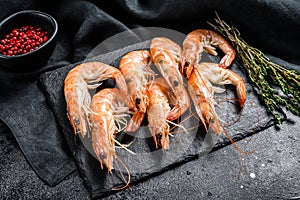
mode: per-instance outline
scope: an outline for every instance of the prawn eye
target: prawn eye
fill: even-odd
[[[141,103],[141,99],[140,98],[136,98],[135,101],[136,105],[139,105]]]
[[[104,153],[102,152],[100,152],[100,159],[102,160],[106,159],[106,157]]]
[[[179,83],[178,83],[177,79],[176,81],[175,79],[173,83],[175,87],[177,87]]]
[[[157,136],[157,137],[160,141],[162,138],[162,133],[159,133]]]
[[[184,65],[186,67],[188,67],[190,63],[191,62],[186,61]]]

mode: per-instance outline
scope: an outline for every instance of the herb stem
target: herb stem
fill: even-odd
[[[274,118],[276,124],[280,124],[285,120],[286,116],[281,107],[282,106],[296,115],[300,117],[300,75],[293,70],[289,70],[275,63],[271,62],[269,58],[264,53],[258,49],[249,45],[241,38],[240,33],[234,26],[230,26],[217,15],[217,18],[215,19],[216,25],[209,23],[213,28],[228,39],[237,52],[238,56],[242,62],[253,85],[258,89],[260,97],[261,97],[268,110]],[[281,93],[277,92],[280,88]],[[280,116],[284,115],[284,118]]]

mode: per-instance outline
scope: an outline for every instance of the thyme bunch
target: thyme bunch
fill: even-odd
[[[293,70],[289,70],[281,66],[270,61],[268,57],[262,52],[260,50],[249,45],[242,39],[239,30],[233,26],[230,26],[217,15],[217,18],[215,19],[216,25],[209,23],[213,28],[228,39],[237,52],[238,57],[240,58],[246,70],[251,81],[258,90],[261,97],[268,110],[274,118],[276,124],[281,124],[284,120],[280,114],[285,114],[281,107],[284,107],[295,115],[300,116],[300,75]],[[279,88],[281,92],[278,91]]]

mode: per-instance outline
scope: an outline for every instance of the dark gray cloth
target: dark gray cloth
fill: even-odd
[[[62,137],[61,131],[56,122],[55,116],[51,111],[49,104],[42,91],[37,79],[39,74],[38,73],[26,74],[18,74],[0,70],[0,80],[1,88],[0,99],[1,103],[0,118],[10,129],[14,135],[24,155],[32,167],[40,178],[50,185],[55,185],[67,175],[76,169],[76,167],[74,163],[67,144]]]
[[[148,1],[113,1],[109,0],[99,1],[95,0],[87,1],[50,1],[43,4],[36,0],[14,0],[0,2],[0,20],[17,11],[25,9],[35,9],[47,12],[57,19],[59,26],[59,35],[58,42],[52,56],[43,70],[32,74],[21,74],[9,72],[4,69],[0,68],[0,102],[1,106],[0,117],[10,128],[26,158],[38,175],[50,185],[55,184],[76,168],[64,137],[63,131],[67,131],[64,126],[59,126],[62,122],[56,112],[52,112],[53,105],[50,106],[44,94],[48,92],[49,85],[43,83],[47,91],[42,90],[37,80],[42,72],[58,68],[60,73],[54,85],[61,87],[59,83],[73,65],[65,65],[82,61],[85,57],[95,46],[105,39],[117,33],[133,28],[143,26],[158,26],[172,29],[187,33],[198,28],[212,28],[205,22],[213,20],[215,10],[225,20],[234,24],[240,31],[244,39],[250,44],[273,56],[271,60],[282,64],[286,67],[296,69],[299,73],[300,55],[299,47],[300,43],[300,1],[288,0],[270,1],[272,0],[258,1],[247,0],[243,1],[224,1],[220,0],[212,1],[207,0],[203,1],[182,1],[178,0],[160,1],[156,0]],[[110,187],[100,190],[99,181],[94,184],[87,174],[81,170],[85,181],[93,196],[101,195]],[[45,73],[42,78],[49,84],[52,80]],[[68,143],[73,152],[72,142],[77,139],[69,138]],[[237,60],[233,69],[239,70]],[[252,127],[248,127],[245,133],[249,134]],[[269,125],[266,120],[261,126],[264,127]],[[251,89],[249,95],[255,97]],[[57,102],[50,99],[50,104]],[[64,105],[60,105],[62,110],[65,109]],[[249,83],[246,88],[252,88]],[[133,180],[138,181],[139,176]],[[96,163],[93,159],[91,162]]]

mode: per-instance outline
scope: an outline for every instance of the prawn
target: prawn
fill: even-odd
[[[215,133],[220,134],[221,132],[221,125],[214,106],[216,103],[213,97],[213,90],[209,82],[203,75],[200,70],[200,68],[194,68],[191,73],[188,80],[188,90],[192,100],[193,101],[196,112],[200,119],[206,130],[207,131],[208,129],[207,124],[210,124],[211,119],[212,121],[212,127]]]
[[[149,105],[147,109],[148,125],[150,131],[155,143],[156,147],[157,148],[158,148],[158,144],[157,139],[160,140],[160,146],[161,144],[163,150],[169,149],[169,132],[170,128],[167,122],[167,114],[170,112],[171,108],[168,102],[168,100],[169,86],[168,86],[163,78],[157,78],[151,83],[149,83],[148,87],[148,91]]]
[[[154,63],[158,70],[164,78],[173,93],[173,104],[176,104],[169,113],[167,117],[168,120],[172,121],[179,118],[190,106],[190,100],[183,83],[183,78],[179,70],[181,61],[181,52],[182,54],[181,48],[179,45],[168,39],[163,37],[158,37],[153,39],[152,40],[150,46],[150,51],[152,58],[153,63]]]
[[[92,124],[91,130],[92,136],[92,146],[95,153],[97,157],[100,162],[101,167],[103,170],[103,162],[107,168],[110,173],[113,168],[113,159],[117,157],[115,150],[115,143],[118,143],[120,146],[125,148],[125,146],[121,144],[115,139],[115,135],[122,130],[122,126],[126,126],[126,117],[129,116],[127,103],[126,96],[122,91],[116,88],[105,88],[96,93],[93,97],[91,101],[90,107],[91,111],[90,117]]]
[[[100,85],[99,81],[102,81],[106,79],[111,78],[115,80],[118,87],[127,95],[127,86],[125,80],[120,71],[116,68],[108,65],[101,62],[87,62],[78,65],[71,70],[70,70],[65,79],[64,84],[64,93],[67,106],[67,112],[69,120],[74,130],[75,134],[79,133],[84,137],[89,130],[91,125],[89,118],[91,97],[88,90],[95,89]]]
[[[255,151],[249,152],[242,151],[239,147],[233,140],[222,125],[218,116],[215,110],[215,105],[216,103],[214,99],[214,91],[210,84],[209,80],[205,76],[210,74],[203,75],[206,74],[202,72],[202,68],[206,65],[202,65],[202,67],[197,67],[193,69],[188,80],[188,90],[195,107],[196,112],[205,128],[208,132],[208,124],[213,132],[219,135],[223,132],[229,140],[238,151],[243,154],[250,154]],[[231,82],[237,81],[233,84],[237,84],[245,85],[241,82],[240,77],[235,77],[231,74],[234,77],[224,80],[224,84]],[[240,104],[243,105],[244,103],[244,99],[240,97]],[[245,90],[242,89],[242,94],[244,98],[246,94]],[[216,66],[212,65],[207,66],[214,66],[214,69],[219,68],[216,63]],[[211,80],[217,79],[221,77],[215,76]],[[221,72],[221,76],[224,69],[217,72]],[[241,86],[242,88],[245,86]],[[238,81],[235,80],[238,79]]]
[[[225,38],[213,31],[204,29],[198,29],[193,31],[188,34],[183,42],[182,65],[183,68],[187,68],[185,70],[181,69],[181,72],[185,72],[187,77],[189,77],[191,73],[193,68],[197,66],[200,62],[203,51],[206,51],[207,53],[215,56],[218,55],[215,46],[219,47],[225,54],[218,65],[223,68],[228,68],[231,64],[235,58],[236,53],[233,47],[229,44]]]
[[[134,113],[125,130],[127,132],[132,132],[136,131],[139,127],[144,117],[148,104],[148,100],[146,88],[147,83],[150,77],[154,78],[155,74],[150,68],[151,59],[149,51],[145,50],[134,51],[130,52],[123,57],[120,62],[119,68],[125,79],[128,87],[129,102],[129,106],[134,112]]]

